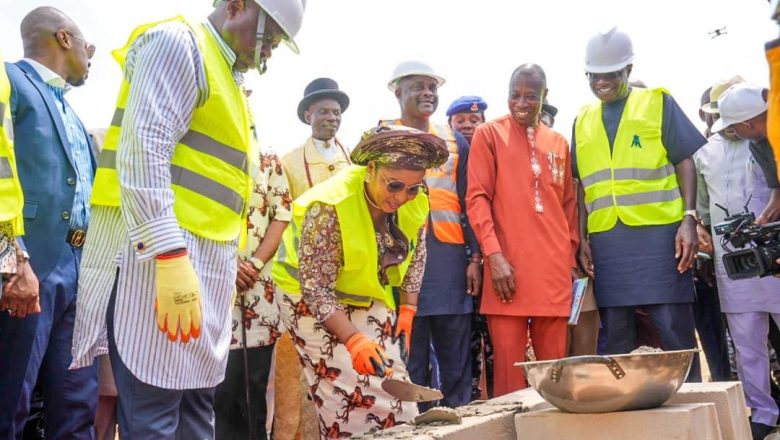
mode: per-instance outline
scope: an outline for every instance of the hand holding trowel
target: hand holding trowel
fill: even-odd
[[[393,373],[392,362],[388,360],[384,350],[381,346],[364,335],[358,332],[350,337],[345,346],[350,353],[355,371],[362,375],[371,375],[386,379],[382,382],[382,389],[395,398],[404,401],[419,402],[437,400],[443,398],[442,392],[414,384],[405,377],[400,379],[392,378]],[[401,348],[402,356],[406,358],[406,337],[401,331]]]

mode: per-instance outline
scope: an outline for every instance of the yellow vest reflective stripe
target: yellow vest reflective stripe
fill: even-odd
[[[272,272],[274,280],[281,289],[292,294],[300,294],[300,286],[298,278],[298,252],[316,252],[316,249],[300,249],[300,233],[304,215],[311,204],[319,202],[335,206],[342,235],[344,263],[336,281],[335,293],[343,304],[367,308],[375,300],[383,301],[390,308],[395,308],[391,287],[401,285],[417,245],[418,231],[424,224],[429,212],[427,196],[422,193],[402,206],[397,212],[399,227],[410,243],[410,252],[402,263],[387,269],[389,286],[382,286],[378,280],[377,269],[378,254],[374,228],[363,192],[363,185],[367,169],[363,166],[351,165],[329,179],[313,187],[293,202],[293,220],[285,231],[274,261]]]
[[[448,146],[449,154],[447,162],[440,167],[427,170],[425,179],[430,196],[430,219],[435,237],[443,243],[458,244],[465,244],[464,235],[461,220],[462,211],[457,191],[457,173],[459,161],[459,157],[456,138],[454,133],[450,127],[445,125],[437,125],[430,123],[428,132],[445,140]],[[394,121],[380,121],[380,124],[404,125],[399,119]]]
[[[11,85],[6,73],[2,55],[0,53],[0,221],[5,222],[11,221],[14,235],[24,235],[24,226],[22,213],[23,203],[23,194],[16,170],[13,136],[13,130],[10,107]]]
[[[614,227],[618,220],[627,225],[634,226],[670,224],[682,220],[683,204],[674,168],[667,158],[667,152],[662,140],[663,100],[664,89],[642,89],[634,88],[627,99],[611,153],[607,135],[602,118],[602,103],[598,102],[584,107],[578,115],[575,130],[577,162],[578,170],[585,193],[585,203],[588,214],[588,231],[592,233],[607,231]]]
[[[174,211],[181,226],[196,235],[219,241],[233,240],[242,233],[247,201],[251,190],[251,179],[248,172],[250,165],[250,118],[243,91],[235,84],[230,67],[226,63],[215,40],[202,25],[191,25],[181,17],[171,18],[187,24],[194,33],[203,56],[208,80],[209,97],[203,105],[195,109],[189,130],[176,145],[171,163],[171,186],[174,193]],[[119,206],[119,181],[116,168],[116,155],[130,85],[123,79],[117,104],[98,164],[92,199],[94,205]],[[161,21],[136,28],[125,47],[112,53],[122,66],[131,42]]]

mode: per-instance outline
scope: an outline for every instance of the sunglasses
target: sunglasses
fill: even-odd
[[[407,185],[403,182],[399,180],[391,180],[384,177],[384,176],[379,175],[385,182],[387,191],[390,193],[397,193],[405,189],[408,195],[412,196],[416,196],[421,190],[425,193],[427,190],[427,186],[423,183],[416,184],[412,185]]]
[[[90,59],[94,56],[96,49],[95,45],[88,42],[82,37],[80,37],[67,30],[61,30],[66,34],[72,38],[81,41],[84,45],[87,54]],[[57,38],[58,32],[54,32],[54,37]]]
[[[604,73],[600,73],[586,72],[585,74],[587,78],[591,81],[596,81],[601,79],[606,80],[611,80],[618,79],[622,74],[624,70],[622,69],[618,71]]]

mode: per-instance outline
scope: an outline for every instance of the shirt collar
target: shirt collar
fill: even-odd
[[[312,137],[312,140],[316,147],[323,148],[323,149],[333,147],[335,143],[334,138],[327,140],[322,140],[316,139]]]
[[[225,60],[232,70],[237,58],[235,53],[227,44],[219,33],[214,27],[209,20],[204,20],[203,24],[208,32],[215,40]]]
[[[39,62],[30,58],[24,58],[23,60],[32,66],[32,67],[41,78],[44,83],[53,87],[61,89],[66,93],[73,87],[65,81],[60,75]]]

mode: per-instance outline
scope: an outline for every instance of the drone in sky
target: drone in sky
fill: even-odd
[[[713,39],[728,34],[726,26],[719,28],[709,32],[708,33],[712,40]]]

